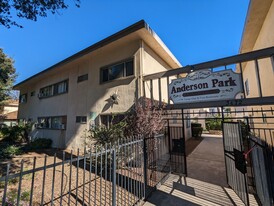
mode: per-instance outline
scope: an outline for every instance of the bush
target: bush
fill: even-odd
[[[2,144],[1,146],[0,153],[0,158],[10,158],[14,156],[22,154],[22,150],[21,147],[13,145],[6,144]]]
[[[206,129],[209,130],[222,130],[222,120],[220,119],[206,119],[205,125],[206,123]]]
[[[25,125],[18,125],[11,127],[6,127],[1,129],[2,138],[6,141],[8,142],[15,143],[20,143],[27,142],[29,141],[28,136],[29,130],[30,132],[31,125],[27,124]]]
[[[30,142],[29,146],[28,144],[28,149],[45,149],[50,148],[52,144],[52,140],[47,138],[36,138],[34,141]]]

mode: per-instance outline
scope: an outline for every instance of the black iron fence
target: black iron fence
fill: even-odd
[[[251,159],[252,170],[252,174],[254,181],[254,185],[256,189],[256,193],[262,204],[266,206],[270,206],[274,204],[274,164],[274,145],[273,143],[274,139],[273,135],[274,133],[274,129],[266,128],[251,128],[251,132],[252,134],[249,139],[249,148]]]
[[[140,137],[124,139],[113,145],[109,144],[97,146],[83,151],[77,150],[76,154],[72,151],[68,153],[64,151],[51,155],[47,155],[42,158],[36,158],[20,161],[20,163],[7,163],[1,166],[0,189],[1,202],[2,206],[7,205],[137,205],[143,201],[170,172],[169,160],[168,141],[166,135],[160,135],[146,139]]]

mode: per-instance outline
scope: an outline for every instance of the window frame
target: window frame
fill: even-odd
[[[88,79],[88,74],[89,73],[78,76],[77,81],[77,83],[84,82],[82,81],[87,81]]]
[[[49,85],[41,88],[39,90],[38,98],[40,99],[47,98],[59,95],[68,93],[69,89],[69,79],[65,79],[65,80],[58,82],[54,84]],[[65,91],[61,92],[59,92],[59,85],[61,85],[63,83],[67,86],[63,87],[65,88]],[[44,92],[41,91],[44,90],[45,90],[48,89],[48,91]],[[50,94],[42,94],[44,93],[48,93],[49,90]]]
[[[102,84],[110,82],[117,80],[119,80],[135,76],[135,69],[134,62],[134,58],[132,57],[133,58],[129,58],[107,65],[100,68],[100,84]],[[122,64],[123,64],[123,68],[122,75],[121,77],[117,77],[117,78],[110,79],[110,73],[109,71],[114,67],[119,65]],[[132,74],[128,75],[127,74],[127,68],[126,66],[128,62],[132,62]],[[104,80],[104,71],[108,71],[107,73],[108,77],[107,80]]]
[[[25,94],[21,94],[19,97],[19,104],[26,103],[27,103],[28,96],[27,93],[23,93]],[[22,101],[22,97],[25,96],[25,101]]]
[[[65,115],[61,116],[49,116],[37,117],[37,120],[38,124],[36,128],[39,129],[55,130],[66,130],[67,122],[67,116]],[[52,126],[54,117],[55,118],[61,118],[61,125],[60,123],[59,128],[53,127]],[[42,127],[41,124],[43,123],[39,122],[42,120],[40,119],[50,119],[50,127]],[[64,127],[61,126],[64,125]]]
[[[87,122],[87,116],[76,116],[76,123],[81,124],[86,124]]]

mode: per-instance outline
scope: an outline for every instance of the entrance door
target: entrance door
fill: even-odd
[[[249,205],[249,201],[247,188],[246,171],[246,167],[244,155],[244,151],[241,131],[241,127],[240,123],[232,122],[223,122],[223,131],[224,143],[225,161],[226,165],[227,177],[228,184],[235,192],[243,202],[245,205]]]

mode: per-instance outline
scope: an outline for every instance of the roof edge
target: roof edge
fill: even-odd
[[[130,34],[143,28],[148,29],[146,30],[151,30],[149,26],[144,20],[141,20],[123,29],[94,44],[80,51],[61,61],[36,74],[24,80],[13,86],[13,89],[17,90],[19,86],[34,78],[51,70],[57,67],[65,64],[76,59],[85,55],[92,51],[94,51],[115,41]]]

